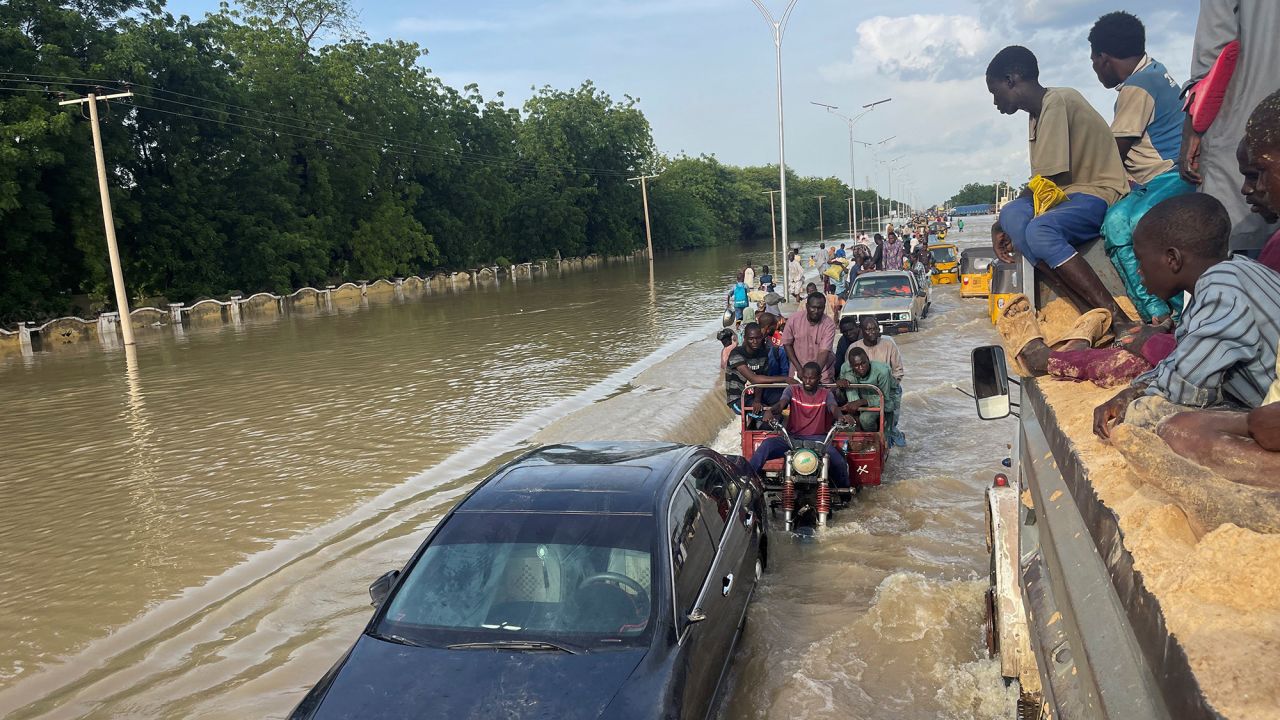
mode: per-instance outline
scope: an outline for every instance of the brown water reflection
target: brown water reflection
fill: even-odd
[[[722,248],[658,259],[651,290],[647,262],[616,263],[598,270],[427,296],[419,301],[337,304],[330,315],[305,315],[143,336],[134,357],[89,347],[31,358],[4,358],[0,379],[5,414],[0,443],[6,450],[4,481],[0,486],[0,634],[10,640],[0,651],[0,712],[20,700],[3,691],[156,605],[222,575],[246,558],[333,519],[411,478],[418,491],[459,478],[439,471],[415,477],[473,442],[523,420],[535,423],[559,400],[572,397],[705,324],[740,252]],[[505,446],[476,448],[487,455],[461,466],[481,464],[524,439],[514,432]]]

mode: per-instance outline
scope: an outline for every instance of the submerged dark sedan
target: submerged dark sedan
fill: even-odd
[[[741,458],[727,458],[704,447],[646,443],[587,443],[544,447],[500,468],[444,517],[405,566],[378,579],[369,590],[378,609],[358,640],[297,706],[292,718],[704,718],[712,713],[754,589],[767,561],[764,496],[758,480]]]

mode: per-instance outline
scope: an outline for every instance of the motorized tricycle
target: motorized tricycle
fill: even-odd
[[[960,294],[961,298],[986,297],[990,291],[992,271],[991,267],[997,259],[993,249],[985,247],[963,249],[960,255],[960,273],[961,281]]]
[[[749,413],[743,413],[741,423],[742,455],[749,458],[768,437],[782,437],[789,448],[784,457],[771,460],[763,464],[762,481],[770,507],[775,513],[779,508],[783,511],[784,527],[790,533],[801,527],[826,527],[832,513],[850,502],[856,487],[879,485],[889,449],[884,434],[883,394],[875,385],[850,384],[848,390],[873,390],[881,399],[877,407],[858,411],[876,414],[878,431],[866,431],[838,421],[821,441],[796,438],[790,435],[781,422],[766,423]],[[852,488],[831,488],[827,447],[834,445],[847,460]],[[743,408],[750,408],[753,393],[785,388],[786,384],[747,384],[744,390]],[[829,388],[835,388],[835,384],[825,384]]]

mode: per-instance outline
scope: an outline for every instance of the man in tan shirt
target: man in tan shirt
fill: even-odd
[[[1044,87],[1038,82],[1038,62],[1029,49],[1010,45],[998,53],[987,68],[986,81],[998,111],[1009,116],[1021,110],[1029,114],[1029,150],[1031,173],[1052,181],[1067,194],[1067,200],[1036,216],[1029,192],[1002,208],[999,219],[1004,232],[994,244],[995,253],[1005,262],[1012,262],[1015,249],[1040,270],[1054,286],[1082,312],[1095,308],[1109,309],[1119,332],[1132,323],[1089,264],[1074,247],[1097,237],[1108,207],[1129,192],[1125,171],[1109,126],[1076,89]]]

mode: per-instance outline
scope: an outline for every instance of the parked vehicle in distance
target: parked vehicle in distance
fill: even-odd
[[[1019,264],[997,261],[991,264],[991,277],[988,296],[988,311],[993,326],[1007,302],[1015,295],[1023,291],[1020,276],[1021,270]]]
[[[975,247],[962,250],[960,256],[959,269],[961,281],[960,294],[961,298],[984,297],[989,293],[991,276],[991,265],[996,262],[995,250],[989,247]]]
[[[768,557],[767,517],[761,483],[741,457],[725,457],[705,447],[655,443],[585,443],[545,446],[501,467],[442,518],[403,569],[382,575],[369,589],[377,610],[353,646],[318,682],[292,713],[293,719],[521,717],[588,718],[704,718],[713,715],[749,602]]]
[[[931,303],[929,287],[920,283],[914,273],[907,271],[878,271],[860,274],[854,281],[850,289],[848,297],[840,316],[875,316],[884,332],[913,332],[919,329],[919,320],[927,315]]]
[[[953,244],[934,244],[929,247],[932,264],[931,280],[932,284],[954,284],[959,282],[959,258],[957,246]]]

